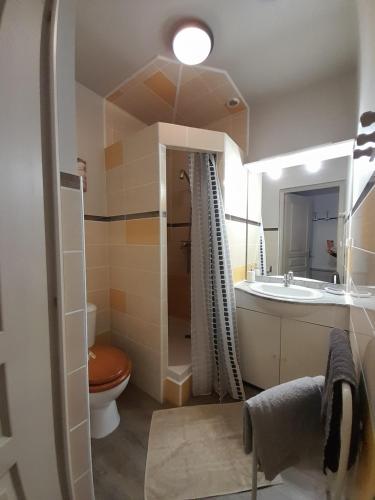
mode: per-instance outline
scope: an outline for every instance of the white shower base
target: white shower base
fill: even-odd
[[[176,382],[182,382],[192,373],[191,364],[191,339],[184,336],[190,335],[190,320],[170,316],[168,320],[168,369],[167,376]]]

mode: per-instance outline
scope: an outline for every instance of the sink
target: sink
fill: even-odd
[[[285,287],[283,283],[274,283],[258,282],[249,285],[250,289],[256,293],[264,295],[281,299],[298,300],[306,301],[307,300],[316,300],[322,297],[323,295],[319,290],[296,285],[290,285],[289,287]]]

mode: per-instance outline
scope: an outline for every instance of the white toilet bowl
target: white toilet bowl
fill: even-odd
[[[116,404],[116,400],[124,390],[129,382],[131,371],[131,363],[126,354],[116,347],[101,345],[95,345],[95,326],[96,306],[92,304],[87,304],[87,311],[88,341],[89,349],[89,384],[90,426],[92,438],[103,438],[115,430],[120,422],[120,416]]]

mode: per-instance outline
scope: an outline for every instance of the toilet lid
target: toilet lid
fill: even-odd
[[[131,362],[125,353],[119,349],[108,345],[95,345],[89,348],[90,353],[88,367],[90,385],[99,385],[107,383],[128,375],[131,369]]]

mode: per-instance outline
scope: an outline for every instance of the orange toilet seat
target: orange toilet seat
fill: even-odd
[[[89,357],[88,369],[89,375],[89,392],[92,393],[102,392],[113,388],[117,386],[122,382],[130,375],[132,366],[130,360],[125,353],[118,348],[106,345],[94,345],[89,350],[91,354]]]

